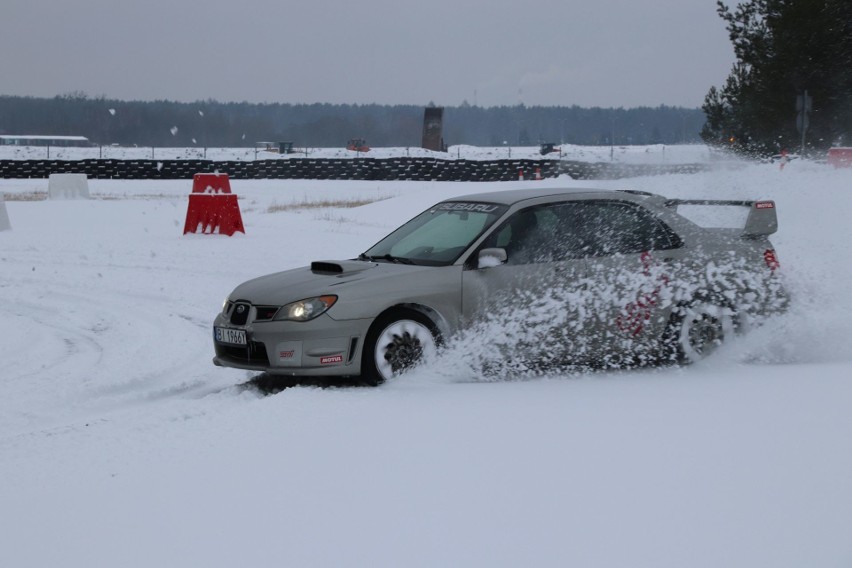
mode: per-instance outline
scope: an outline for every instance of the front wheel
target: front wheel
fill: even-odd
[[[373,323],[367,336],[362,355],[362,377],[368,384],[378,384],[404,373],[436,353],[438,333],[433,323],[425,316],[417,312],[405,310],[391,312],[380,317]]]
[[[697,301],[685,306],[678,307],[672,314],[667,333],[667,342],[671,356],[676,362],[685,364],[694,363],[707,357],[733,336],[735,332],[734,311],[729,307],[709,301]]]

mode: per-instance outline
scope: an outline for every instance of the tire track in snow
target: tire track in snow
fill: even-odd
[[[6,392],[13,395],[0,402],[0,424],[49,424],[78,419],[130,404],[144,403],[177,397],[199,398],[221,388],[210,376],[211,341],[200,316],[175,311],[170,297],[108,287],[97,281],[84,293],[69,290],[67,284],[38,278],[39,298],[14,293],[0,305],[0,318],[12,328],[7,334],[25,336],[15,339],[4,348]],[[5,291],[33,289],[33,279],[27,274],[26,283],[11,282]]]

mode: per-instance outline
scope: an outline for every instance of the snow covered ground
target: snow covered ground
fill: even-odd
[[[131,159],[136,160],[165,159],[205,159],[221,161],[251,161],[256,160],[313,158],[336,159],[410,157],[445,159],[491,160],[504,159],[542,159],[539,146],[515,147],[511,146],[489,147],[479,147],[466,145],[455,145],[449,147],[447,152],[436,152],[417,147],[400,147],[374,148],[367,152],[350,151],[344,148],[295,148],[294,154],[280,154],[253,147],[239,148],[221,148],[183,147],[169,148],[97,146],[88,148],[31,146],[0,146],[0,159],[29,160]],[[545,159],[561,159],[588,162],[611,162],[637,164],[684,164],[736,160],[732,156],[714,150],[703,144],[677,145],[582,146],[565,144],[556,147],[556,151],[545,155]]]
[[[848,235],[852,196],[852,171],[798,161],[786,165],[753,165],[742,169],[603,182],[556,180],[499,184],[308,181],[235,181],[247,235],[181,235],[191,181],[89,181],[93,200],[43,201],[48,180],[0,180],[12,229],[0,235],[0,566],[346,566],[847,567],[852,565],[852,393],[852,250]],[[422,209],[449,196],[521,186],[626,187],[677,197],[768,198],[777,200],[780,230],[773,238],[793,300],[792,310],[694,367],[613,372],[492,382],[464,374],[452,361],[440,361],[378,388],[294,386],[271,396],[251,373],[212,367],[211,322],[227,292],[248,278],[321,259],[353,257]]]

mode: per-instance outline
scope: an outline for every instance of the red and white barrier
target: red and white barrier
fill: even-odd
[[[836,147],[828,149],[827,159],[828,163],[836,168],[843,168],[852,167],[852,148],[848,147]]]
[[[231,189],[228,174],[208,173],[198,173],[193,176],[193,182],[192,193],[213,194],[231,194]]]
[[[237,231],[245,233],[238,202],[238,196],[231,192],[228,174],[194,174],[192,192],[189,196],[189,201],[184,229],[184,233],[221,234],[231,236]]]

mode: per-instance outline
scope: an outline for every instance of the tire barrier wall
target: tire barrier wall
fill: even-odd
[[[195,173],[226,173],[233,179],[318,179],[341,180],[480,181],[518,181],[521,173],[526,180],[534,179],[537,170],[544,179],[566,174],[574,179],[607,179],[679,173],[694,173],[705,170],[709,167],[704,164],[656,165],[634,165],[602,162],[594,163],[559,160],[449,160],[401,157],[382,159],[369,158],[351,159],[318,159],[300,158],[252,161],[168,160],[0,160],[0,178],[48,178],[50,174],[63,173],[85,174],[90,179],[191,179]]]

